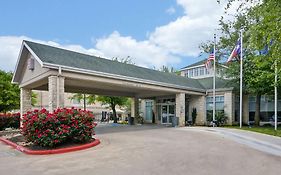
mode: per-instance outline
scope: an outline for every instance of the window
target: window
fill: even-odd
[[[212,116],[213,110],[213,98],[214,97],[210,96],[206,98],[206,112],[207,116],[206,117],[207,121],[212,121],[213,115]],[[224,112],[224,96],[216,96],[215,99],[215,107],[216,113],[220,112]]]
[[[205,71],[205,74],[208,75],[209,73],[209,69],[205,68],[204,67]]]
[[[193,77],[193,69],[188,70],[189,74],[188,72],[189,77]]]
[[[216,96],[215,99],[215,105],[216,105],[215,109],[218,110],[224,110],[224,96]],[[209,111],[213,109],[213,98],[214,97],[211,96],[207,97],[206,102],[206,110]]]
[[[194,76],[198,76],[198,68],[195,68],[194,71]]]
[[[200,76],[204,75],[204,67],[201,67],[200,70],[199,76],[200,74]]]

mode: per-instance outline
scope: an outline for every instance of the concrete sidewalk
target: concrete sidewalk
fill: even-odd
[[[264,134],[255,132],[247,131],[243,130],[226,128],[212,127],[187,127],[183,128],[179,128],[177,129],[183,130],[204,132],[208,132],[210,133],[219,135],[226,138],[245,145],[263,152],[269,153],[277,156],[281,156],[281,138],[279,137]]]

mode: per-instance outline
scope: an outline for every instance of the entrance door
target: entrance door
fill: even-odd
[[[172,123],[173,118],[175,115],[175,105],[169,105],[168,108],[169,109],[168,112],[169,119],[169,123]]]
[[[152,101],[146,101],[145,108],[146,109],[145,114],[145,118],[146,122],[152,122],[153,113],[152,112],[152,108],[153,106]]]
[[[162,124],[168,124],[172,123],[172,119],[175,115],[175,105],[162,105],[162,115],[161,120]]]
[[[161,120],[162,124],[167,124],[169,120],[168,119],[168,105],[162,105],[162,115]]]

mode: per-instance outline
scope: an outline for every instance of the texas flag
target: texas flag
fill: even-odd
[[[228,62],[232,61],[233,58],[238,57],[241,52],[241,42],[240,38],[237,42],[236,46],[235,47],[232,52],[227,61]]]

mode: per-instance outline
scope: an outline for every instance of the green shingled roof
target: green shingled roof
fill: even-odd
[[[233,88],[233,85],[231,81],[217,77],[216,78],[216,89],[232,88]],[[206,78],[198,79],[198,83],[199,81],[200,83],[206,90],[214,88],[213,87],[213,77],[208,77]]]
[[[85,54],[75,52],[63,49],[41,44],[28,41],[24,41],[41,60],[43,63],[49,63],[58,65],[71,67],[106,73],[117,75],[125,76],[135,78],[171,84],[173,85],[182,86],[200,91],[204,90],[204,88],[197,80],[183,77],[169,73],[162,72],[133,65],[127,64],[122,63],[115,61]]]

